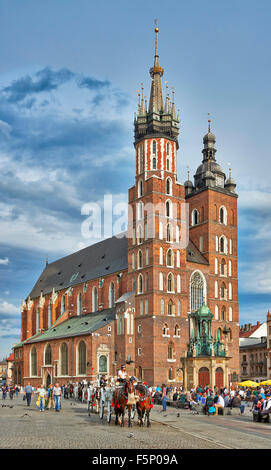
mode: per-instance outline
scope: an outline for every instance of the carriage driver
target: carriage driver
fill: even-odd
[[[126,382],[127,377],[126,366],[124,365],[122,365],[120,370],[118,372],[118,378],[119,382],[123,382],[122,383]]]

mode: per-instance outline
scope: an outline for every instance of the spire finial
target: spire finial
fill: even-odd
[[[154,32],[155,30],[155,57],[158,57],[158,37],[159,29],[157,25],[158,21],[156,18],[154,21],[155,27]]]
[[[211,131],[210,125],[211,121],[210,117],[208,120],[208,133],[212,132]],[[210,116],[210,113],[208,113],[208,116]]]
[[[191,167],[187,166],[187,180],[190,181],[190,168]]]

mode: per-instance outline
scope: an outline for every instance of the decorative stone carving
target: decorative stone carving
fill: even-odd
[[[57,299],[58,295],[55,291],[55,288],[54,287],[52,293],[51,297],[52,303],[53,305]]]
[[[38,304],[40,308],[42,308],[45,302],[45,298],[42,293],[41,291],[39,302],[39,304]]]
[[[30,310],[32,308],[33,304],[33,300],[28,297],[27,302],[27,310]]]
[[[27,305],[24,299],[23,299],[20,306],[20,311],[23,312],[26,308]]]

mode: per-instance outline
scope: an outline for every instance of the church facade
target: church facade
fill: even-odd
[[[174,96],[170,99],[167,89],[163,100],[161,80],[164,71],[159,62],[158,49],[158,28],[154,28],[156,34],[154,64],[150,70],[151,86],[149,102],[139,93],[138,111],[134,118],[135,140],[135,184],[129,191],[129,216],[127,233],[102,241],[47,265],[28,296],[21,304],[21,342],[15,346],[14,382],[39,384],[75,382],[84,379],[88,381],[102,374],[115,376],[121,364],[126,363],[128,372],[153,385],[164,383],[190,387],[197,384],[224,385],[237,380],[239,372],[239,341],[237,247],[237,202],[236,185],[231,175],[227,178],[216,159],[215,138],[208,123],[208,131],[203,139],[202,161],[194,176],[194,183],[189,179],[182,185],[177,178],[177,158],[180,121],[175,109]]]

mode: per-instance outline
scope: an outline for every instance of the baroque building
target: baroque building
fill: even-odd
[[[209,122],[207,134],[203,138],[202,162],[195,173],[194,183],[189,179],[182,185],[177,177],[177,156],[179,145],[180,119],[175,110],[174,93],[171,99],[167,89],[163,100],[161,77],[165,73],[159,62],[158,49],[158,28],[155,28],[155,50],[154,63],[150,70],[151,84],[149,104],[141,92],[134,121],[135,183],[129,190],[129,215],[127,232],[103,241],[46,265],[39,279],[21,306],[21,342],[15,346],[15,373],[24,383],[30,380],[34,383],[55,381],[64,382],[93,379],[98,374],[116,375],[118,369],[125,361],[129,373],[152,384],[165,383],[182,384],[186,387],[197,384],[221,385],[238,378],[239,366],[238,280],[237,269],[237,202],[236,185],[231,175],[227,178],[216,159],[215,138]]]

